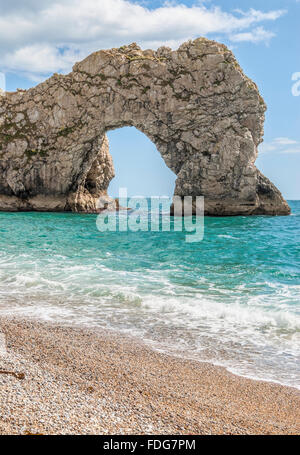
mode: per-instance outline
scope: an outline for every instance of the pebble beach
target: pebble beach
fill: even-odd
[[[0,317],[0,328],[2,344],[0,351],[0,434],[30,435],[91,434],[178,434],[182,435],[239,434],[300,434],[300,392],[296,389],[267,382],[256,381],[233,375],[222,368],[206,363],[182,359],[157,352],[136,339],[124,336],[112,331],[62,326],[31,320]]]

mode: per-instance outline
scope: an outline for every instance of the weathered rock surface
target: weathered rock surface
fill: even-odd
[[[206,213],[212,215],[247,215],[258,214],[285,215],[290,213],[290,209],[278,190],[255,167],[258,145],[262,142],[265,104],[253,82],[245,76],[233,55],[224,45],[202,38],[184,44],[176,52],[164,47],[155,52],[150,50],[143,51],[135,44],[117,49],[96,52],[75,66],[70,74],[64,76],[55,74],[48,80],[29,90],[6,94],[0,97],[0,210],[95,211],[98,197],[107,195],[107,189],[114,172],[105,132],[125,126],[135,126],[153,141],[168,166],[177,176],[175,194],[181,196],[205,196]]]

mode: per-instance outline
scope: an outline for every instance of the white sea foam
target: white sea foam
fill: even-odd
[[[230,235],[226,235],[220,234],[216,237],[228,239],[240,240],[238,238]]]
[[[295,362],[300,353],[300,317],[290,304],[283,304],[282,297],[290,298],[299,292],[299,286],[289,287],[279,286],[280,303],[271,305],[264,295],[248,296],[247,301],[239,295],[233,300],[231,292],[225,289],[214,297],[203,292],[191,292],[188,286],[177,286],[169,281],[163,274],[158,279],[157,272],[148,274],[148,286],[154,278],[160,285],[158,291],[145,291],[144,287],[139,285],[142,277],[135,273],[124,272],[125,277],[131,275],[131,279],[128,283],[120,281],[116,281],[110,277],[111,283],[93,281],[85,269],[80,267],[66,268],[72,271],[72,277],[67,274],[57,280],[41,276],[40,272],[15,276],[16,286],[9,293],[6,285],[12,284],[9,280],[0,284],[0,310],[2,314],[17,313],[28,316],[42,318],[46,320],[113,327],[142,337],[173,351],[185,349],[187,356],[189,352],[200,359],[204,351],[208,360],[226,365],[233,371],[263,377],[265,373],[256,365],[255,375],[250,366],[257,363],[261,352],[271,352],[277,365],[289,356],[290,362]],[[230,356],[226,359],[219,358],[215,351],[225,351]],[[276,379],[276,375],[270,367],[269,379]],[[288,378],[282,378],[283,382],[289,383]],[[294,379],[291,385],[297,385]],[[8,296],[11,302],[7,305]]]

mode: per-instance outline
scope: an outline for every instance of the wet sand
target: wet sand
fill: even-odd
[[[275,384],[241,378],[211,364],[181,359],[156,352],[137,340],[110,331],[60,326],[36,321],[6,318],[0,317],[0,331],[4,336],[0,345],[0,434],[191,434],[195,435],[224,434],[300,434],[300,391]]]

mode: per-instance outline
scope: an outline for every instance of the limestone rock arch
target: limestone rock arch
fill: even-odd
[[[50,79],[29,90],[7,93],[0,98],[0,210],[95,211],[98,197],[105,195],[114,171],[106,136],[107,131],[125,126],[134,126],[152,140],[168,166],[177,176],[175,194],[181,196],[205,196],[206,215],[290,214],[290,209],[278,190],[255,166],[258,145],[262,142],[264,118],[266,106],[255,84],[245,75],[231,52],[222,44],[201,38],[182,44],[176,52],[164,46],[156,51],[148,50],[142,51],[136,44],[94,53],[75,66],[69,75],[54,74]]]

